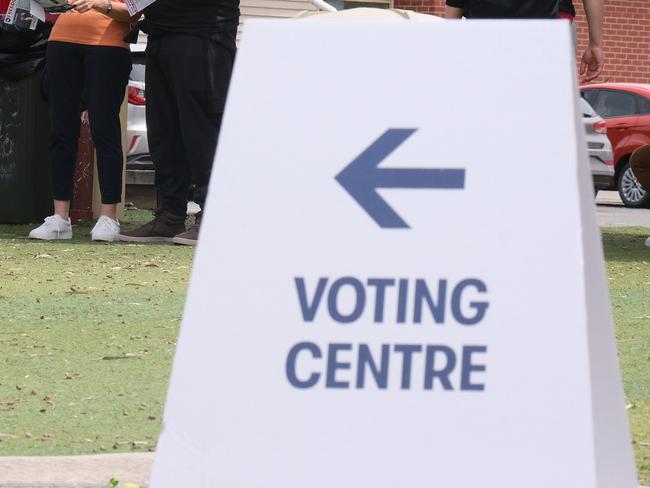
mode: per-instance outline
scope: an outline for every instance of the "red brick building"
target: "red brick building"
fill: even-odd
[[[604,48],[606,64],[604,73],[598,81],[650,83],[650,0],[605,0]],[[445,0],[394,0],[395,8],[406,9],[443,16]],[[579,45],[579,53],[583,53],[587,40],[587,27],[582,6],[581,0],[574,0],[577,11],[577,25]]]

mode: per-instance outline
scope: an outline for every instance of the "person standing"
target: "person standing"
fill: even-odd
[[[446,18],[453,19],[458,19],[462,17],[472,18],[512,19],[517,18],[521,19],[525,18],[552,19],[561,17],[561,9],[560,4],[570,3],[573,9],[572,1],[563,0],[451,0],[446,0]],[[603,22],[604,0],[582,0],[584,6],[587,19],[589,35],[589,43],[581,58],[580,73],[583,83],[595,80],[602,72],[604,66],[603,47]]]
[[[69,212],[82,108],[82,104],[87,106],[92,137],[96,147],[98,173],[102,204],[100,217],[91,232],[91,239],[97,241],[118,241],[120,226],[117,220],[117,205],[122,199],[123,156],[119,112],[124,99],[131,66],[131,55],[127,45],[122,39],[129,31],[132,18],[122,0],[70,0],[69,4],[73,10],[60,16],[52,30],[47,47],[46,57],[51,135],[49,158],[51,168],[54,215],[46,217],[43,224],[29,233],[29,238],[47,240],[73,238]]]
[[[236,49],[235,43],[239,17],[239,0],[158,0],[144,9],[145,20],[140,23],[140,28],[148,34],[145,82],[147,90],[146,114],[149,146],[156,173],[155,183],[159,196],[159,204],[151,221],[132,231],[120,234],[120,240],[130,242],[171,242],[188,245],[197,245],[203,211],[197,214],[193,226],[186,230],[185,225],[188,190],[194,184],[194,200],[203,210],[205,201]]]

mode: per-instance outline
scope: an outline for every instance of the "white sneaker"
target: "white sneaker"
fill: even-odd
[[[70,219],[65,220],[57,214],[45,218],[43,224],[30,232],[28,237],[34,239],[49,240],[68,239],[72,239],[72,228]]]
[[[190,200],[187,204],[187,210],[186,212],[188,216],[194,215],[198,214],[201,210],[201,207],[196,203]]]
[[[648,247],[650,247],[650,237],[648,237],[645,242],[645,246]]]
[[[94,227],[91,231],[91,239],[94,241],[102,241],[111,242],[119,240],[120,228],[120,223],[106,216],[101,216],[97,221]]]

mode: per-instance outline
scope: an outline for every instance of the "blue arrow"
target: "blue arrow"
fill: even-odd
[[[423,189],[463,189],[465,182],[465,169],[415,169],[409,168],[399,169],[379,168],[378,165],[418,129],[389,129],[376,140],[335,177],[338,182],[381,228],[409,228],[408,224],[395,212],[377,192],[377,188]]]

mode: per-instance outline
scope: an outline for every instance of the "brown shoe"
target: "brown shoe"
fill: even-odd
[[[172,240],[175,244],[195,246],[197,245],[202,217],[202,211],[196,214],[194,225],[186,231],[179,234],[175,236]]]
[[[151,242],[172,242],[173,238],[178,234],[184,232],[185,228],[185,216],[178,216],[161,209],[154,211],[154,219],[151,221],[131,231],[120,233],[119,237],[120,241],[144,243]]]

